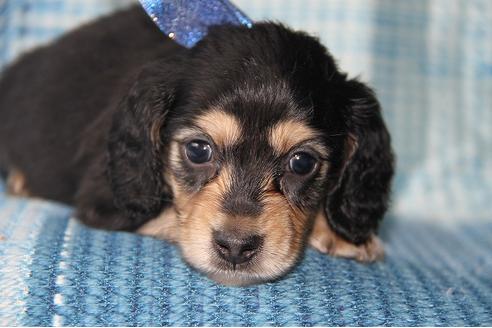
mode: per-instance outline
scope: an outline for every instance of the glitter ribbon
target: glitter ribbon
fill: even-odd
[[[209,26],[223,24],[244,25],[250,27],[252,26],[252,22],[249,18],[230,2],[226,0],[139,0],[141,4],[150,17],[163,32],[178,43],[189,48],[193,46],[206,35]]]

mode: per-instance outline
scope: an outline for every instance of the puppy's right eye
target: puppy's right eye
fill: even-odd
[[[185,149],[185,153],[188,159],[193,163],[198,164],[202,164],[210,161],[212,156],[212,149],[209,143],[205,141],[201,140],[193,140],[186,144]]]

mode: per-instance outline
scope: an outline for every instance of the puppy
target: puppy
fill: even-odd
[[[244,285],[277,279],[294,266],[307,243],[323,253],[371,262],[383,256],[383,249],[376,235],[378,224],[387,208],[394,165],[389,135],[381,116],[379,103],[369,87],[339,71],[333,58],[315,38],[274,23],[259,23],[251,27],[213,26],[206,37],[191,49],[185,49],[163,35],[139,7],[133,7],[71,32],[51,45],[34,50],[5,70],[0,83],[0,161],[8,176],[8,189],[14,194],[46,198],[76,206],[76,217],[89,226],[107,229],[133,231],[175,242],[189,264],[220,283],[232,285]]]

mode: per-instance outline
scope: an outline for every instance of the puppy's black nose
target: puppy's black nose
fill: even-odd
[[[214,231],[213,235],[214,241],[214,245],[220,257],[233,264],[234,267],[239,264],[249,261],[257,253],[263,242],[263,237],[256,235],[241,238],[235,235],[220,231]]]

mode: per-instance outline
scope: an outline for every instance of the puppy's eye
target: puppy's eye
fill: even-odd
[[[185,151],[186,155],[190,161],[196,164],[202,164],[210,161],[212,156],[212,149],[209,143],[205,141],[199,140],[193,140],[185,145]]]
[[[316,159],[308,153],[302,152],[294,154],[291,158],[289,162],[289,167],[292,172],[299,175],[306,175],[312,172],[316,165]]]

